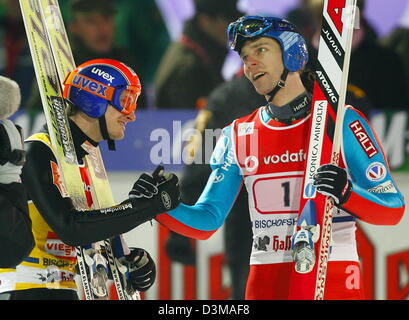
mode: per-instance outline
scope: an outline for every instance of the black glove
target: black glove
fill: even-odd
[[[174,232],[171,232],[166,242],[165,249],[168,256],[171,260],[177,262],[181,263],[185,265],[196,265],[196,254],[194,249],[192,246],[190,239]]]
[[[22,132],[21,127],[17,126],[11,121],[6,119],[0,121],[0,183],[7,184],[14,182],[20,182],[20,176],[23,165],[25,161],[25,152],[23,149]]]
[[[152,176],[152,175],[146,173],[142,173],[135,183],[132,189],[129,193],[129,197],[132,198],[152,198],[153,196],[158,194],[158,183]]]
[[[163,166],[158,166],[152,174],[152,175],[144,173],[138,178],[129,194],[130,199],[143,198],[152,199],[153,203],[160,211],[165,212],[176,208],[180,201],[179,178],[174,174],[165,174]]]
[[[131,285],[134,290],[142,291],[143,292],[147,290],[154,284],[156,277],[156,267],[154,262],[148,252],[143,249],[137,248],[132,248],[130,254],[125,257],[125,261],[121,261],[126,263],[130,274],[130,279]]]
[[[348,179],[347,174],[345,170],[339,167],[332,164],[326,164],[319,167],[314,177],[314,185],[321,194],[332,197],[335,201],[335,205],[339,207],[347,201],[350,195],[352,184]]]

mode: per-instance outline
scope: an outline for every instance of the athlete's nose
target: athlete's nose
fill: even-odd
[[[131,114],[126,115],[126,120],[127,118],[128,122],[132,122],[135,121],[136,118],[135,113],[134,111],[130,113]]]

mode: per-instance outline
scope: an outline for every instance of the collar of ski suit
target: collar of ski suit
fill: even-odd
[[[70,129],[71,127],[71,132],[74,143],[76,154],[79,161],[83,161],[82,160],[88,153],[82,148],[82,144],[86,141],[90,142],[96,148],[99,144],[90,138],[79,128],[75,122],[70,119],[69,118]]]
[[[278,106],[268,103],[265,109],[269,117],[275,121],[289,125],[295,121],[306,117],[311,111],[311,103],[312,95],[307,91],[306,91],[288,103],[282,106]]]

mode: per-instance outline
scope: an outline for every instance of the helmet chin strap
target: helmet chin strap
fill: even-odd
[[[267,95],[271,97],[267,100],[270,104],[271,102],[277,93],[281,88],[285,87],[285,82],[287,78],[289,71],[287,68],[284,68],[284,70],[277,84]]]
[[[105,115],[102,115],[102,116],[98,118],[101,132],[102,136],[104,140],[107,140],[107,142],[109,150],[114,151],[116,150],[115,145],[115,141],[110,138],[109,135],[107,127]]]

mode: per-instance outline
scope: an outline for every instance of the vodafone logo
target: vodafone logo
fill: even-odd
[[[386,167],[381,163],[377,162],[376,162],[374,163],[373,163],[367,168],[366,173],[367,178],[372,181],[380,181],[382,180],[386,177],[387,171]]]
[[[282,163],[297,162],[301,162],[306,160],[306,156],[307,156],[303,149],[302,149],[297,152],[291,152],[288,150],[283,153],[284,154],[278,155],[273,155],[265,157],[264,158],[264,162],[266,165],[270,163],[273,164]]]
[[[257,157],[255,156],[249,156],[245,159],[244,164],[244,165],[247,171],[250,172],[254,171],[259,165],[259,162]]]

